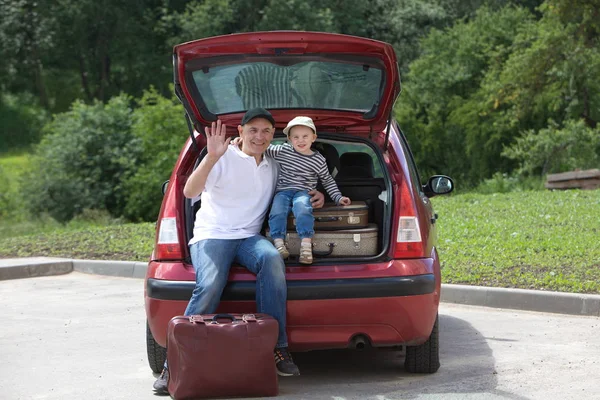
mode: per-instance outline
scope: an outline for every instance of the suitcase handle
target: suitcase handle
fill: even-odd
[[[343,217],[339,217],[331,216],[329,217],[315,217],[315,221],[318,222],[330,222],[341,221]]]
[[[233,322],[239,319],[230,314],[224,313],[214,315],[212,318],[205,318],[201,315],[193,315],[189,317],[189,321],[193,323],[199,323],[201,322],[206,323],[207,321],[211,321],[210,323],[214,324],[218,324],[218,319],[229,319]],[[257,322],[258,318],[255,314],[243,314],[241,319],[245,322]]]
[[[222,313],[221,314],[217,314],[213,316],[212,321],[211,323],[216,324],[218,323],[217,319],[230,319],[233,323],[236,319],[236,317],[230,314]]]
[[[319,251],[313,250],[313,255],[317,257],[325,257],[331,255],[335,246],[335,243],[328,243],[329,249],[328,251]]]

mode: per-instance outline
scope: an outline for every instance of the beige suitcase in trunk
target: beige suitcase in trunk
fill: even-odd
[[[317,258],[322,257],[344,257],[373,256],[378,253],[377,228],[377,224],[369,224],[366,228],[331,231],[316,231],[313,240],[313,257]],[[291,256],[298,256],[299,254],[301,240],[296,232],[288,230],[285,241],[289,252]],[[269,236],[268,230],[266,235]]]

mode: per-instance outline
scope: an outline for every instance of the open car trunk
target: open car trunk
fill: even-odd
[[[376,226],[377,244],[375,253],[363,256],[333,256],[319,257],[316,253],[313,264],[327,264],[361,262],[385,258],[389,245],[392,209],[391,179],[385,166],[380,148],[370,141],[359,137],[350,137],[346,135],[318,133],[318,139],[313,145],[313,149],[320,152],[327,160],[328,168],[343,195],[349,197],[354,204],[358,201],[364,201],[368,207],[368,223]],[[195,215],[200,206],[200,201],[193,201],[186,199],[186,226],[187,242],[192,238]],[[331,200],[319,182],[318,190],[325,194],[325,202],[330,204]],[[297,264],[298,258],[291,255],[285,264]],[[282,142],[285,138],[280,135],[274,138],[273,144]],[[268,213],[261,233],[264,235],[268,226]],[[288,226],[288,232],[294,232],[294,227]],[[197,166],[201,159],[199,158],[194,165]],[[202,150],[201,157],[206,153]]]
[[[381,137],[371,137],[372,132],[381,132],[386,129],[395,101],[401,91],[398,65],[395,52],[390,44],[370,39],[332,33],[280,31],[233,34],[196,40],[175,46],[173,55],[175,92],[182,102],[191,125],[199,132],[219,118],[228,128],[227,135],[234,136],[237,132],[235,128],[246,111],[255,107],[267,108],[275,118],[277,130],[283,128],[286,122],[298,115],[307,115],[312,118],[319,132],[344,133],[351,136],[373,139],[381,146],[385,145]]]

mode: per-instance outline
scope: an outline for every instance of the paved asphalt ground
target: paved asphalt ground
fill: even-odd
[[[497,309],[442,303],[440,309],[441,353],[442,368],[434,375],[413,375],[403,372],[403,356],[396,351],[325,351],[295,354],[303,376],[280,379],[280,399],[375,400],[418,399],[600,399],[600,318],[592,316],[577,316]],[[147,364],[145,349],[145,318],[143,304],[143,280],[72,272],[64,275],[0,281],[0,318],[0,399],[152,399],[157,400],[151,389],[154,378]]]

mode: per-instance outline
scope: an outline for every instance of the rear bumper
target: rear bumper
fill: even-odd
[[[375,346],[414,345],[423,343],[429,337],[438,311],[440,290],[439,265],[435,257],[430,259],[394,261],[347,269],[347,274],[336,272],[333,276],[326,272],[302,274],[305,279],[300,279],[299,271],[288,271],[287,331],[290,348],[295,351],[347,347],[354,336],[363,335]],[[169,320],[174,316],[183,314],[194,288],[193,271],[188,270],[184,280],[183,266],[165,263],[149,266],[145,289],[146,316],[155,340],[162,346],[166,346],[166,328]],[[224,291],[218,312],[255,312],[255,282],[242,273],[233,272],[229,282]],[[410,272],[418,274],[405,275]]]
[[[393,277],[342,279],[304,280],[288,281],[288,300],[312,300],[362,298],[410,296],[429,294],[434,292],[436,283],[433,273],[424,275]],[[196,282],[164,280],[149,278],[146,282],[146,296],[153,299],[164,300],[174,300],[189,301]],[[243,281],[241,282],[229,282],[224,290],[221,301],[250,301],[255,299],[255,281]]]

